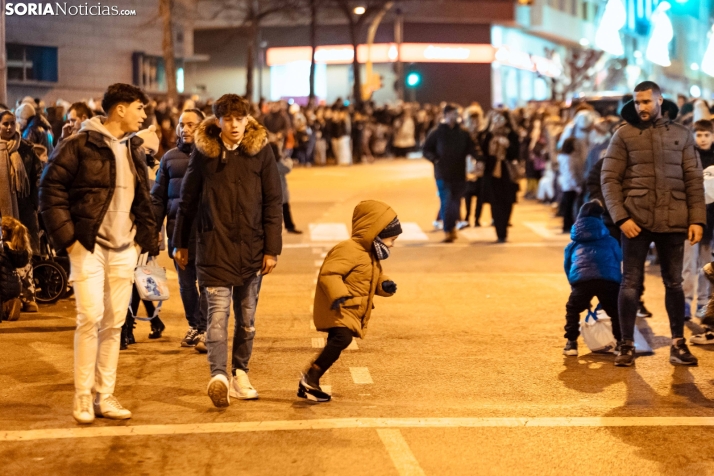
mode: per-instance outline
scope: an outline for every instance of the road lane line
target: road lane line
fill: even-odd
[[[428,242],[429,240],[428,236],[424,232],[418,224],[413,222],[402,222],[401,225],[402,229],[402,233],[400,236],[400,240],[404,241],[423,242]]]
[[[453,418],[359,418],[234,422],[156,425],[117,426],[99,427],[74,427],[49,429],[0,431],[0,442],[84,438],[164,435],[285,431],[352,429],[404,428],[426,429],[431,428],[504,428],[551,427],[714,427],[714,417],[553,417]]]
[[[328,242],[340,242],[349,239],[350,237],[347,227],[344,223],[316,223],[318,224],[311,223],[309,226],[309,232],[311,241]]]
[[[400,476],[424,476],[425,474],[412,452],[399,429],[378,429],[377,432],[387,451],[396,469]]]
[[[374,383],[370,373],[367,367],[351,367],[349,368],[354,384],[372,384]]]

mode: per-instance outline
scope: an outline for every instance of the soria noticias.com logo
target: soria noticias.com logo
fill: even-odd
[[[5,4],[5,15],[10,16],[137,16],[136,10],[126,9],[122,9],[116,6],[102,4],[98,2],[94,3],[85,2],[80,4],[68,4],[68,2],[33,2],[29,3],[21,2],[9,2]]]

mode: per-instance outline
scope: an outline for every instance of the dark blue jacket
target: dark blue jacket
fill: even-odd
[[[578,282],[600,279],[620,283],[622,279],[621,267],[622,253],[619,243],[611,237],[601,218],[593,217],[584,217],[577,219],[571,230],[571,236],[572,242],[565,248],[565,255],[564,268],[570,284],[574,284]]]
[[[180,199],[182,180],[188,168],[189,157],[193,149],[193,145],[180,142],[177,147],[170,150],[162,157],[157,175],[151,193],[152,207],[159,228],[166,217],[167,220],[166,229],[168,240],[168,255],[173,258],[173,236]],[[188,246],[190,259],[195,259],[195,225]]]

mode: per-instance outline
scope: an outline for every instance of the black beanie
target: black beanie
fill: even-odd
[[[402,233],[401,225],[397,217],[395,217],[378,235],[378,237],[383,239],[399,235]]]
[[[599,200],[596,199],[584,204],[579,211],[578,218],[589,217],[594,217],[601,218],[605,211],[602,204]]]

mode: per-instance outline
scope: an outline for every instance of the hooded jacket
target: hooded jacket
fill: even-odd
[[[624,105],[621,115],[626,122],[614,135],[605,156],[601,177],[602,190],[606,205],[614,222],[619,226],[629,218],[644,229],[659,233],[686,232],[691,224],[706,225],[706,216],[702,170],[694,150],[694,139],[690,130],[673,122],[678,113],[677,105],[665,99],[662,108],[662,116],[652,123],[642,123],[636,111],[633,100]]]
[[[152,206],[157,224],[160,227],[166,217],[166,230],[169,248],[168,252],[170,257],[173,257],[173,237],[179,205],[182,182],[188,168],[190,156],[194,148],[194,144],[187,144],[179,141],[177,147],[168,151],[161,159],[156,179],[151,191]],[[195,222],[188,244],[190,258],[195,259]]]
[[[172,243],[177,248],[188,248],[194,223],[196,220],[196,265],[199,285],[213,287],[239,286],[261,269],[264,255],[279,256],[282,250],[282,195],[280,179],[274,155],[268,143],[266,129],[250,116],[237,154],[227,154],[220,133],[217,119],[211,115],[200,124],[195,134],[195,148],[190,157],[187,171],[183,179]]]
[[[102,133],[91,128],[85,128],[76,135],[61,142],[54,151],[40,179],[39,202],[40,213],[46,230],[54,247],[63,250],[78,241],[92,253],[98,240],[99,233],[111,206],[116,193],[117,176],[120,172],[115,154]],[[129,218],[133,225],[134,242],[153,255],[158,254],[158,231],[151,205],[148,174],[142,138],[132,136],[127,143],[131,161],[128,165],[135,176],[134,190],[129,207]]]
[[[386,297],[393,295],[382,291],[382,283],[390,279],[382,273],[382,267],[373,250],[373,243],[378,234],[398,215],[385,203],[369,200],[358,204],[354,211],[352,221],[352,238],[336,245],[327,255],[320,270],[314,300],[313,317],[316,330],[325,331],[333,327],[345,327],[351,330],[354,336],[363,338],[366,333],[372,310],[375,295]],[[331,309],[333,302],[344,297],[348,298],[338,310]]]
[[[571,236],[572,242],[566,247],[565,252],[564,268],[570,284],[598,279],[620,283],[622,278],[621,271],[622,252],[619,243],[611,237],[601,218],[590,216],[577,218],[571,230]]]

